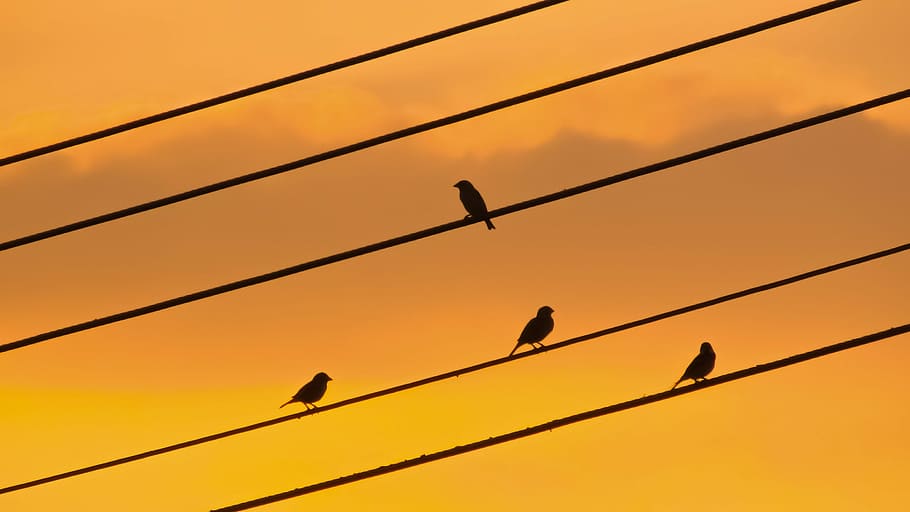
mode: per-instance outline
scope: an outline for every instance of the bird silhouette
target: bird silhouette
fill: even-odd
[[[709,342],[702,342],[699,354],[694,358],[678,381],[674,385],[671,389],[675,389],[683,380],[691,379],[695,382],[701,380],[705,380],[707,375],[714,369],[716,357],[714,350]]]
[[[465,209],[469,215],[465,218],[474,217],[483,219],[488,229],[492,231],[495,227],[489,218],[487,207],[483,198],[474,186],[468,180],[461,180],[453,186],[459,189],[459,197]]]
[[[327,389],[327,383],[333,379],[323,372],[319,372],[293,396],[290,400],[279,407],[282,408],[287,405],[294,402],[300,402],[304,404],[308,411],[311,405],[316,408],[315,402],[321,399],[324,395]]]
[[[529,321],[521,332],[516,345],[509,354],[511,357],[517,349],[523,344],[530,344],[536,348],[538,344],[543,348],[542,340],[554,329],[554,322],[551,315],[554,311],[550,306],[542,306],[538,311],[536,316]]]

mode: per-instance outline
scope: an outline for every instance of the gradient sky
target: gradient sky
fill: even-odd
[[[4,486],[275,417],[279,406],[318,370],[332,375],[327,403],[507,354],[525,321],[544,303],[556,309],[553,342],[907,242],[910,223],[910,103],[903,102],[588,194],[498,219],[494,233],[476,226],[148,316],[0,355]],[[495,114],[143,215],[0,253],[4,342],[257,274],[463,217],[452,183],[469,178],[493,209],[908,87],[909,4],[901,0],[867,0],[802,22]],[[910,473],[910,338],[904,336],[779,371],[425,466],[262,508],[266,510],[625,510],[630,511],[903,510],[910,498],[905,476]],[[908,322],[910,256],[903,254],[731,303],[430,386],[97,473],[0,496],[0,510],[13,512],[209,510],[495,435],[669,388],[706,339],[714,343],[719,374]],[[580,0],[502,24],[183,118],[0,169],[0,239],[7,239],[284,162],[618,64],[815,4],[807,1],[720,2],[715,0],[628,2]],[[2,156],[346,57],[518,5],[506,1],[420,2],[119,2],[88,0],[78,3],[16,1],[4,6],[0,149]]]

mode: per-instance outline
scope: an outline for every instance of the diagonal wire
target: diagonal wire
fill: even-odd
[[[418,240],[467,226],[483,220],[471,217],[440,225],[303,263],[147,305],[38,334],[0,345],[0,352],[6,352],[87,330],[141,316],[296,274],[313,269]],[[496,217],[535,207],[674,167],[720,153],[776,137],[910,97],[910,88],[901,91],[738,139],[574,187],[514,204],[491,211],[489,217]]]
[[[0,252],[14,248],[181,202],[229,188],[280,174],[407,137],[490,113],[658,63],[803,19],[861,1],[857,0],[836,0],[677,48],[635,61],[466,111],[378,136],[301,159],[207,185],[162,198],[82,220],[0,243]]]
[[[910,243],[901,245],[767,283],[632,321],[549,345],[537,350],[518,353],[510,357],[503,357],[358,396],[312,409],[237,428],[77,469],[1,488],[0,494],[18,491],[156,456],[275,425],[321,412],[328,411],[468,374],[524,358],[638,327],[784,286],[896,254],[910,249]]]
[[[344,485],[481,449],[513,441],[576,423],[639,407],[772,371],[864,345],[873,343],[910,332],[910,323],[893,328],[759,365],[718,376],[695,384],[658,393],[565,417],[534,426],[414,458],[314,484],[237,504],[216,509],[211,512],[237,512]]]
[[[137,119],[115,126],[41,147],[0,158],[0,167],[8,165],[90,142],[229,102],[366,62],[463,33],[524,15],[563,3],[570,0],[544,0],[452,27],[436,32],[304,71],[208,99]]]

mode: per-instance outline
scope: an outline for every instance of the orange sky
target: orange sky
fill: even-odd
[[[274,417],[280,405],[318,370],[331,374],[327,403],[507,354],[524,323],[544,303],[556,309],[553,342],[907,242],[910,176],[910,104],[904,102],[498,220],[494,233],[475,226],[271,283],[0,355],[1,438],[6,440],[0,485],[8,485]],[[463,217],[452,183],[469,178],[493,209],[908,87],[908,4],[898,0],[866,1],[786,27],[492,115],[154,212],[0,254],[4,342],[231,281]],[[625,510],[632,511],[901,510],[910,500],[908,337],[904,336],[788,369],[426,466],[274,505],[260,510]],[[431,386],[117,468],[0,496],[3,512],[66,510],[120,511],[208,510],[461,444],[668,388],[706,339],[713,343],[723,373],[907,322],[910,256],[899,255],[786,288]],[[4,240],[286,161],[605,68],[812,5],[810,1],[577,2],[187,117],[0,169],[0,239]],[[70,6],[18,1],[4,7],[4,76],[0,107],[0,155],[6,155],[332,61],[518,5],[510,2],[473,0],[440,6],[417,2],[156,2],[144,4],[91,0]]]

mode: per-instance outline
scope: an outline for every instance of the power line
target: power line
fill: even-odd
[[[569,416],[534,426],[414,458],[284,492],[213,510],[212,512],[233,512],[242,511],[331,488],[350,484],[355,482],[481,449],[513,441],[576,423],[639,407],[708,388],[775,370],[889,338],[910,332],[910,323],[904,325],[824,347],[767,363],[729,373],[684,387],[658,393]]]
[[[503,357],[369,393],[304,411],[167,446],[10,486],[0,489],[0,494],[18,491],[156,456],[275,425],[320,412],[324,412],[419,387],[440,381],[461,376],[552,350],[561,348],[699,310],[733,300],[784,286],[902,252],[910,249],[910,243],[894,247],[799,274],[775,281],[661,313],[545,346],[537,350],[518,353],[510,357]]]
[[[309,270],[436,235],[482,221],[482,219],[467,218],[415,232],[252,277],[247,278],[140,307],[38,334],[0,345],[0,352],[6,352],[64,336],[141,316],[296,274]],[[498,217],[588,192],[624,181],[646,175],[802,129],[903,99],[910,96],[910,88],[902,91],[809,118],[677,157],[543,196],[510,205],[490,212],[490,217]]]
[[[90,142],[229,102],[366,62],[453,36],[524,15],[563,3],[570,0],[547,0],[536,2],[514,9],[476,20],[369,52],[256,85],[145,117],[87,134],[9,156],[0,159],[0,167],[8,165]]]
[[[687,45],[642,59],[493,103],[368,139],[301,159],[200,187],[162,198],[28,235],[0,243],[0,251],[6,250],[134,215],[269,177],[407,137],[490,113],[638,69],[796,21],[861,1],[857,0],[837,0]]]

